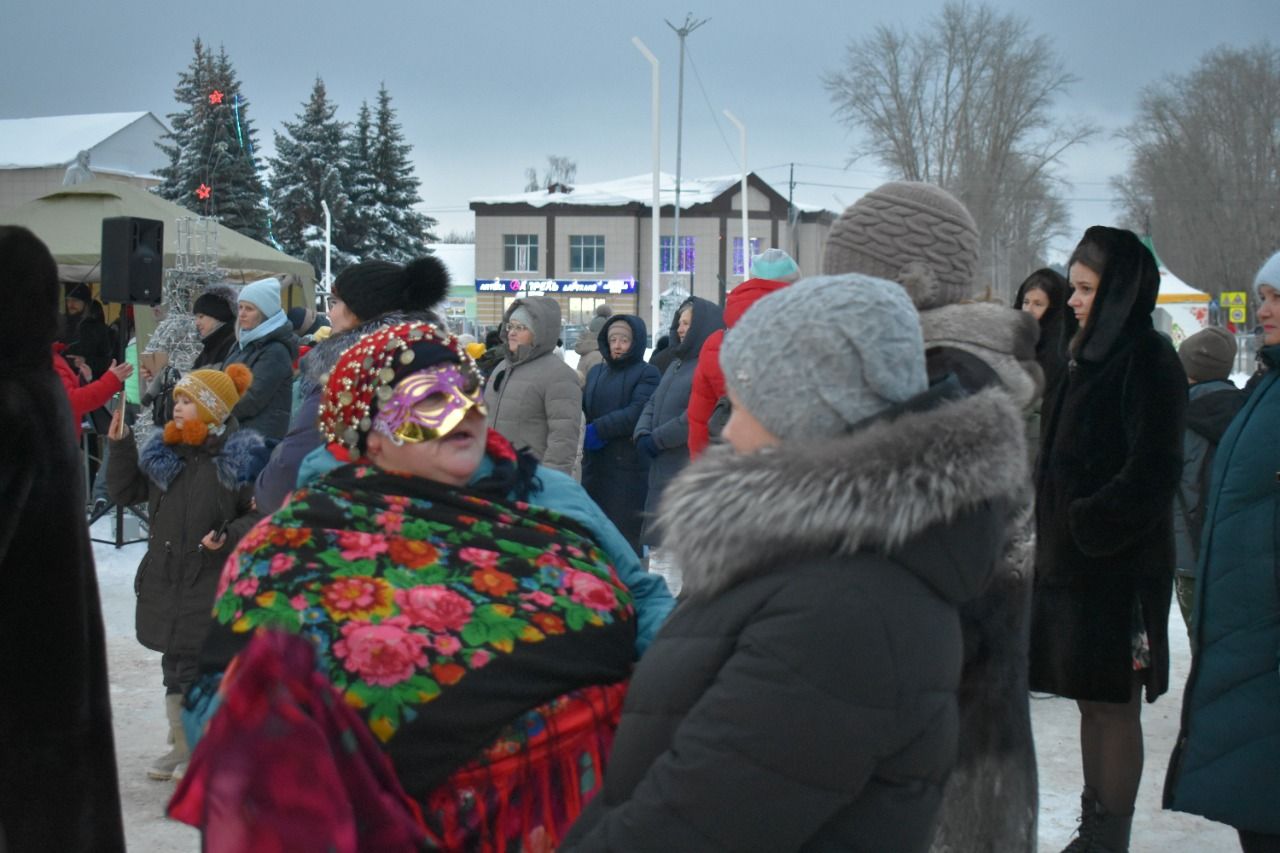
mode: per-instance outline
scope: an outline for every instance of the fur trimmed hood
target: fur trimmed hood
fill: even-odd
[[[299,366],[304,397],[309,386],[322,388],[329,373],[345,350],[365,335],[384,327],[416,320],[442,325],[438,317],[431,311],[416,311],[412,312],[392,311],[348,330],[333,334],[313,346],[303,358]]]
[[[997,304],[976,302],[954,304],[920,312],[921,326],[926,347],[950,347],[967,352],[983,361],[997,374],[1005,389],[1020,408],[1025,410],[1039,398],[1044,388],[1044,373],[1036,359],[1036,345],[1040,333],[1038,324],[1032,315]]]
[[[185,448],[181,451],[163,442],[163,431],[156,431],[141,450],[138,463],[139,469],[163,491],[167,491],[186,465],[186,453],[206,453],[211,455],[219,483],[232,490],[253,481],[265,463],[268,455],[263,437],[253,429],[235,429],[225,439],[211,445],[209,441],[197,448]]]
[[[851,557],[861,551],[896,552],[932,525],[949,522],[986,504],[1024,505],[1030,492],[1021,416],[1004,390],[993,388],[967,397],[946,400],[926,410],[912,410],[874,422],[842,438],[814,444],[795,442],[748,455],[736,455],[727,447],[713,448],[689,466],[667,487],[659,514],[665,545],[671,548],[684,571],[683,597],[710,597],[751,576],[784,569],[803,557]],[[972,566],[978,578],[923,578],[942,593],[963,597],[977,594],[992,566]]]

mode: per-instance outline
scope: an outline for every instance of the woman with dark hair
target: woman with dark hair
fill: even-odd
[[[637,622],[633,599],[597,540],[571,517],[527,502],[544,470],[486,425],[479,370],[453,337],[426,323],[405,323],[374,331],[346,350],[332,370],[318,415],[328,448],[345,463],[295,495],[248,534],[224,566],[205,666],[223,670],[261,627],[301,635],[302,664],[282,682],[264,685],[245,667],[226,678],[225,699],[170,806],[175,817],[204,826],[209,849],[237,848],[231,839],[252,837],[256,848],[325,849],[349,833],[379,833],[385,828],[359,810],[370,803],[353,795],[369,777],[344,772],[339,784],[298,784],[299,773],[313,780],[332,760],[347,768],[356,744],[374,741],[389,756],[397,783],[418,805],[435,850],[551,849],[598,787],[635,653]],[[359,734],[330,728],[334,752],[320,748],[315,735],[334,716],[357,716]],[[323,715],[302,717],[300,709],[324,705]],[[371,769],[380,770],[385,760],[374,751]],[[389,849],[370,840],[367,849]]]
[[[1071,294],[1067,280],[1053,269],[1041,268],[1030,274],[1020,286],[1012,307],[1032,314],[1040,326],[1040,335],[1036,348],[1036,357],[1045,375],[1045,397],[1049,398],[1067,367],[1067,343],[1079,328],[1074,314],[1066,305]]]
[[[294,412],[285,436],[273,450],[270,459],[256,481],[257,507],[264,512],[274,511],[298,485],[298,472],[304,457],[324,443],[317,427],[317,415],[323,395],[325,378],[345,350],[364,335],[379,328],[413,319],[433,319],[430,310],[449,290],[449,274],[438,258],[427,256],[403,266],[385,261],[369,261],[345,267],[334,282],[329,300],[328,313],[332,334],[309,350],[299,364],[299,404]]]
[[[1153,256],[1132,232],[1097,225],[1088,229],[1067,266],[1073,294],[1068,303],[1081,327],[1069,344],[1069,366],[1048,407],[1037,474],[1037,544],[1030,661],[1030,689],[1076,699],[1081,715],[1081,744],[1084,784],[1079,834],[1067,851],[1126,851],[1144,759],[1140,714],[1143,687],[1149,703],[1168,690],[1169,659],[1167,629],[1174,566],[1173,501],[1182,471],[1181,439],[1187,398],[1185,373],[1169,341],[1154,329],[1151,318],[1161,280]]]

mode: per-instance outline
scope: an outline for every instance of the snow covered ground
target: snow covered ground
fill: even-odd
[[[145,546],[136,544],[117,550],[110,544],[94,544],[106,626],[115,732],[128,848],[135,853],[179,853],[200,850],[198,833],[163,816],[173,785],[145,778],[147,764],[167,748],[164,741],[166,729],[158,654],[142,648],[134,638],[134,596],[131,582]],[[1200,853],[1223,853],[1239,850],[1234,830],[1192,816],[1160,810],[1160,798],[1165,770],[1177,732],[1182,690],[1189,664],[1189,649],[1176,606],[1170,617],[1172,670],[1170,694],[1143,709],[1147,762],[1139,798],[1131,850],[1136,853],[1194,850]],[[1031,701],[1040,772],[1040,853],[1053,853],[1064,847],[1076,826],[1081,785],[1078,751],[1078,717],[1074,703],[1053,697]],[[111,538],[110,515],[93,526],[97,538]]]

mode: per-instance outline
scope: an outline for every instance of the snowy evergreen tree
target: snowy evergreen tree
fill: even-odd
[[[419,182],[408,159],[412,146],[404,142],[400,126],[396,121],[389,93],[384,85],[380,88],[374,130],[371,164],[375,185],[374,205],[370,213],[370,231],[365,243],[369,257],[403,263],[427,253],[426,243],[436,240],[431,230],[436,224],[435,220],[416,211],[413,206],[422,200],[418,192]]]
[[[169,159],[169,165],[158,170],[163,182],[155,190],[160,196],[203,215],[215,217],[221,225],[257,240],[269,240],[269,231],[262,176],[254,151],[257,133],[247,116],[248,100],[241,94],[240,85],[225,48],[213,55],[197,37],[191,66],[181,73],[174,92],[181,109],[168,117],[172,130],[159,145]]]
[[[344,227],[352,251],[363,256],[376,256],[370,245],[373,217],[378,198],[377,181],[373,171],[373,157],[374,139],[371,110],[366,100],[361,107],[347,143],[347,155],[348,169],[346,180],[349,202]]]
[[[356,259],[348,250],[349,243],[343,226],[348,213],[346,124],[336,118],[337,106],[329,101],[323,81],[317,77],[312,93],[295,122],[283,122],[284,133],[275,132],[276,156],[270,160],[272,172],[271,205],[274,215],[274,234],[286,252],[311,261],[319,274],[324,268],[324,212],[320,202],[327,202],[331,218],[331,269],[335,273]]]

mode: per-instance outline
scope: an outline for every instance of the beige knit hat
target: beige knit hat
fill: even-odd
[[[823,273],[832,275],[855,272],[896,281],[906,289],[917,309],[922,310],[971,299],[978,260],[978,227],[962,202],[940,187],[920,182],[891,182],[872,190],[843,212],[830,231],[823,259]]]

